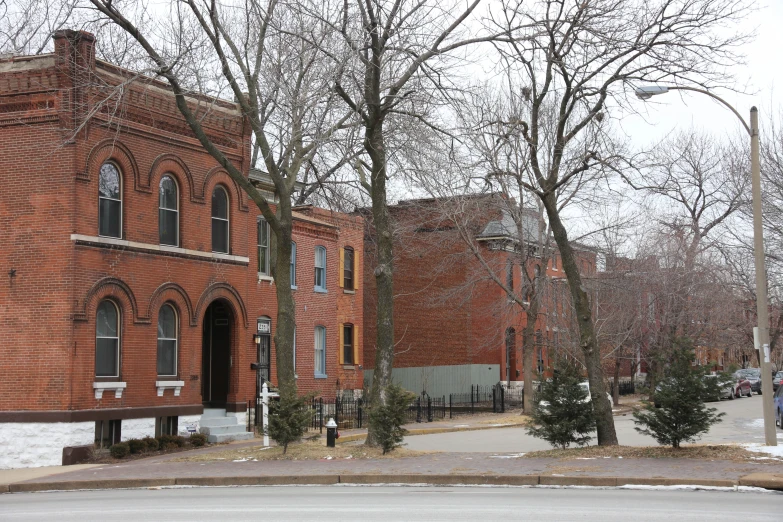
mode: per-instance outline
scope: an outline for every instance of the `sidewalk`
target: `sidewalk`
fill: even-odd
[[[560,485],[618,486],[628,484],[662,485],[753,486],[783,490],[783,461],[768,462],[705,461],[690,459],[632,459],[610,458],[575,460],[564,460],[553,458],[522,458],[518,455],[500,455],[489,453],[434,453],[395,459],[326,459],[305,461],[175,462],[185,454],[176,453],[115,464],[83,467],[53,474],[0,483],[0,492],[172,486],[177,485],[246,485],[412,483],[452,484]],[[187,452],[191,455],[226,450],[226,445]],[[259,440],[230,445],[236,447],[259,445]],[[7,479],[18,470],[12,470],[1,475]]]
[[[261,446],[261,439],[257,439],[164,455],[108,464],[10,470],[0,470],[0,493],[26,491],[147,487],[186,485],[222,486],[243,485],[424,483],[435,484],[557,485],[618,486],[627,484],[648,485],[756,486],[783,491],[783,462],[776,460],[745,461],[662,458],[589,458],[570,460],[555,458],[523,458],[518,454],[502,454],[487,452],[461,453],[427,453],[410,457],[378,459],[341,458],[294,461],[288,460],[177,462],[184,456],[209,454],[227,450]],[[491,414],[405,425],[411,435],[520,426],[528,419],[515,412],[503,415]],[[366,438],[366,430],[341,430],[340,444]],[[325,440],[325,434],[310,433]]]

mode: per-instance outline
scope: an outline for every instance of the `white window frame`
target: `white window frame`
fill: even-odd
[[[326,369],[326,328],[320,325],[315,327],[314,332],[314,378],[327,378]],[[322,365],[322,369],[318,367]],[[318,369],[322,370],[320,373]]]
[[[264,226],[266,227],[266,245],[262,245],[258,244],[258,227],[257,230],[257,237],[258,275],[269,276],[271,275],[270,270],[270,234],[271,232],[269,224],[263,217],[259,217],[257,227]],[[262,247],[266,251],[266,255],[264,256],[265,262],[265,267],[260,267],[261,259],[261,251]]]
[[[174,341],[174,372],[171,374],[165,374],[157,373],[158,376],[162,376],[169,377],[178,375],[178,347],[179,319],[177,309],[169,303],[164,303],[161,307],[159,311],[158,321],[160,321],[160,312],[164,307],[168,307],[174,312],[174,329],[176,338],[163,338],[157,337],[158,341],[162,340],[167,341]],[[156,359],[156,373],[157,371],[157,357]]]
[[[316,275],[320,269],[322,272],[322,278],[321,276],[322,285],[314,284],[314,291],[323,293],[327,292],[326,276],[327,274],[327,253],[325,247],[320,245],[315,247],[314,254],[314,270]],[[323,253],[322,267],[319,263],[319,253]],[[316,276],[314,281],[318,281]]]
[[[99,191],[98,220],[98,236],[111,238],[122,239],[123,235],[123,200],[122,198],[124,181],[122,171],[117,164],[112,161],[107,161],[101,164],[101,170],[104,165],[109,164],[115,168],[119,177],[119,199],[111,198],[102,196],[100,192],[100,168],[98,173],[99,179],[99,186],[98,193]],[[103,199],[110,201],[119,201],[119,236],[108,236],[100,234],[101,229],[100,216],[100,201]]]
[[[117,322],[116,327],[117,333],[116,337],[100,336],[98,335],[97,314],[97,307],[95,315],[96,319],[95,339],[96,337],[95,352],[95,371],[93,372],[96,378],[119,378],[120,374],[121,359],[121,328],[122,324],[121,311],[115,302],[110,299],[105,299],[99,302],[98,307],[100,307],[104,303],[108,303],[113,306],[116,312],[116,318]],[[98,339],[112,339],[116,340],[116,358],[115,373],[112,375],[97,375],[97,357]]]
[[[179,205],[180,189],[177,181],[175,177],[169,174],[165,174],[161,178],[159,185],[159,243],[160,241],[160,211],[173,212],[175,215],[175,243],[172,245],[161,243],[162,245],[178,247],[180,238],[179,233]],[[175,196],[176,208],[172,209],[161,207],[160,198],[161,186],[165,178],[169,179],[174,183],[175,189]]]
[[[226,252],[221,252],[212,250],[213,253],[217,253],[230,254],[230,207],[231,204],[230,199],[226,190],[222,185],[217,185],[213,190],[213,195],[215,190],[219,190],[222,191],[226,199],[226,218],[219,218],[211,215],[211,224],[212,220],[226,221]],[[214,238],[211,237],[211,246],[214,247]],[[211,209],[211,213],[212,215],[212,207]],[[211,233],[211,226],[210,231]]]
[[[290,284],[292,289],[297,289],[296,280],[296,262],[297,246],[296,242],[292,241],[291,244],[291,250],[290,273]]]

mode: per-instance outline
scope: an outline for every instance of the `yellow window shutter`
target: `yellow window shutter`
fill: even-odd
[[[339,260],[338,281],[339,287],[342,288],[344,287],[344,269],[345,253],[344,248],[341,247],[339,250]]]
[[[359,330],[358,326],[354,324],[353,329],[353,365],[357,365],[361,364],[359,357],[359,344],[358,340],[359,338],[358,334]]]
[[[344,365],[344,326],[341,322],[338,327],[338,338],[339,336],[338,345],[338,361],[340,365]]]
[[[359,282],[362,275],[359,265],[359,252],[358,248],[355,248],[353,256],[353,290],[359,290]]]

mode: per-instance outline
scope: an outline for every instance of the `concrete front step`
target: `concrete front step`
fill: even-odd
[[[241,440],[250,440],[254,438],[254,434],[250,432],[244,431],[239,433],[219,434],[212,434],[208,435],[208,442],[212,443],[227,442]]]
[[[213,418],[222,418],[226,417],[226,409],[210,408],[204,408],[202,415],[202,419]]]
[[[224,434],[241,433],[246,431],[246,427],[238,424],[228,426],[200,427],[200,432],[204,434],[210,435],[215,434]]]
[[[210,417],[206,418],[202,417],[199,424],[201,428],[207,427],[211,428],[221,426],[230,426],[237,425],[238,422],[237,417],[231,416],[229,417]]]

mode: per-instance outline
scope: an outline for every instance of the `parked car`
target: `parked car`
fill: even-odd
[[[773,397],[774,397],[774,408],[776,421],[776,425],[782,429],[783,429],[783,387],[779,386]]]
[[[760,369],[756,368],[739,369],[736,373],[744,377],[750,382],[752,391],[760,394],[762,393],[761,386],[761,373]]]
[[[719,396],[715,397],[714,400],[726,399],[730,399],[730,400],[735,398],[734,389],[734,384],[732,380],[724,381],[718,383],[719,391],[720,392]],[[706,375],[705,378],[713,379],[717,379],[721,376],[712,374],[710,375]]]
[[[752,389],[750,381],[739,372],[735,372],[732,377],[733,379],[732,383],[732,387],[733,397],[730,397],[730,399],[737,397],[741,397],[745,396],[750,397],[752,396]]]
[[[780,387],[781,381],[782,379],[783,381],[783,371],[778,371],[773,378],[773,391],[775,391]]]
[[[589,387],[589,381],[582,381],[579,385],[585,389],[587,393],[586,398],[582,401],[586,404],[591,403],[591,395]],[[549,405],[549,401],[541,401],[539,404],[539,408],[545,412]],[[611,405],[612,401],[612,396],[607,392],[606,395]]]

